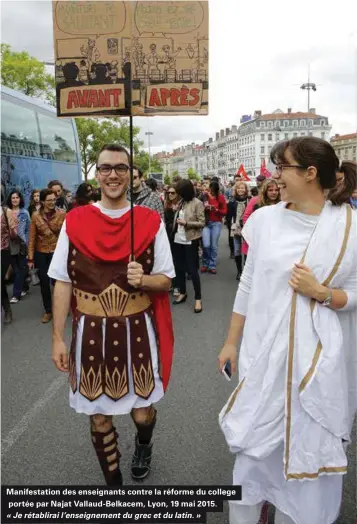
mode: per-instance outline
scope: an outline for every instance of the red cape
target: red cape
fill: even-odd
[[[103,213],[95,206],[89,205],[75,208],[66,215],[66,231],[70,241],[81,253],[92,259],[102,261],[123,261],[128,262],[130,257],[130,212],[125,213],[122,217],[114,219],[109,217]],[[165,392],[170,378],[173,356],[174,337],[169,296],[168,292],[150,292],[149,294],[153,308],[157,333],[161,372]],[[134,249],[135,257],[139,257],[144,250],[151,244],[160,228],[161,219],[158,213],[145,207],[135,206],[134,211],[134,226],[135,230],[134,243]]]

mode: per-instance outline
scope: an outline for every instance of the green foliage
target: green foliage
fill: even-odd
[[[193,168],[189,168],[187,172],[188,178],[191,180],[200,180],[200,178]]]
[[[164,184],[166,185],[170,185],[171,183],[171,178],[167,173],[164,178]]]
[[[174,179],[174,178],[179,176],[179,174],[178,170],[174,170],[172,173],[171,178]]]
[[[149,154],[145,151],[142,150],[135,154],[134,163],[136,165],[142,170],[144,174],[144,178],[146,179],[149,172],[149,165],[150,167],[151,172],[162,172],[162,167],[159,161],[155,158],[151,157],[151,161],[149,163]]]
[[[92,178],[94,179],[89,179],[88,178],[87,183],[96,188],[99,187],[98,183],[96,178]]]
[[[41,97],[53,105],[55,105],[55,80],[53,76],[46,73],[45,64],[35,58],[30,56],[27,52],[13,52],[10,45],[3,43],[0,48],[1,58],[1,80],[2,84],[8,87],[22,92],[26,95],[33,97]]]
[[[91,170],[96,163],[99,151],[104,144],[115,143],[127,148],[129,148],[130,143],[129,130],[129,124],[127,120],[117,117],[113,117],[109,119],[79,118],[75,119],[78,133],[81,155],[83,176],[86,181]],[[134,127],[134,154],[139,152],[139,148],[142,144],[137,137],[140,131],[140,127]]]

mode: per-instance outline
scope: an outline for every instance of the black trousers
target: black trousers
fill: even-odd
[[[185,245],[174,243],[173,246],[173,256],[176,274],[176,283],[182,295],[186,294],[186,273],[190,274],[195,293],[195,300],[201,300],[201,283],[198,269],[199,267],[199,255],[198,250],[199,244],[199,240],[195,240],[189,245]]]
[[[40,286],[43,303],[44,308],[46,313],[52,313],[52,307],[51,284],[51,280],[47,273],[49,269],[52,259],[54,253],[49,253],[35,252],[35,265],[38,270],[38,274],[40,281]]]
[[[5,278],[8,270],[11,264],[11,257],[9,249],[1,250],[1,304],[2,308],[6,311],[10,308],[10,304],[8,295],[7,291],[6,282]]]
[[[228,227],[228,239],[231,256],[232,255],[234,254],[234,241],[232,237],[231,236],[231,227]]]

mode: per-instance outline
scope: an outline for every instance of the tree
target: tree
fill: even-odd
[[[145,177],[148,175],[149,171],[149,165],[150,167],[151,172],[163,172],[162,167],[159,161],[155,158],[151,157],[151,161],[149,163],[149,154],[141,149],[135,156],[134,160],[134,164],[138,166],[143,172]]]
[[[7,44],[1,44],[0,52],[1,54],[1,80],[4,85],[10,88],[18,90],[29,96],[36,97],[42,97],[48,102],[55,106],[55,80],[53,76],[46,73],[45,64],[35,58],[30,56],[27,52],[15,52],[11,50],[11,46]]]
[[[109,119],[79,118],[75,118],[76,122],[80,147],[82,163],[82,170],[84,178],[87,181],[90,172],[96,163],[99,152],[103,145],[107,143],[115,143],[127,148],[129,148],[130,142],[128,121],[118,117],[114,117]],[[134,153],[139,154],[139,148],[142,144],[137,137],[141,129],[135,126],[133,130],[134,140]]]
[[[166,185],[170,185],[171,183],[171,179],[169,175],[167,173],[164,178],[164,184]]]
[[[191,180],[198,180],[200,179],[198,175],[193,168],[189,168],[187,172],[188,178]]]

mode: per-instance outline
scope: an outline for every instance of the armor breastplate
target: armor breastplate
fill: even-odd
[[[147,293],[131,287],[127,281],[127,262],[121,261],[113,262],[95,261],[85,256],[70,243],[68,258],[68,273],[72,281],[73,293],[77,305],[73,320],[73,328],[69,367],[71,388],[74,394],[78,388],[80,393],[89,400],[93,401],[105,394],[113,400],[119,400],[129,393],[129,373],[132,373],[135,394],[145,399],[149,398],[155,386],[150,344],[145,315],[146,312],[154,323],[150,298]],[[78,387],[75,364],[78,323],[84,315],[81,354],[81,373]],[[150,274],[154,264],[154,242],[136,259],[144,268],[144,274]],[[130,342],[131,371],[128,364],[128,338]],[[106,319],[104,336],[102,319]]]

